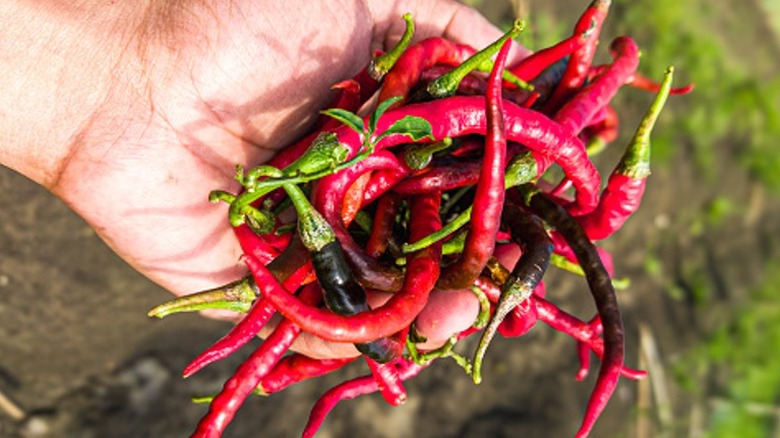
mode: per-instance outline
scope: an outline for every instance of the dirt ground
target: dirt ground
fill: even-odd
[[[206,369],[187,381],[179,377],[184,365],[228,329],[228,324],[185,314],[158,321],[147,318],[146,311],[170,296],[131,269],[107,248],[81,219],[37,185],[5,168],[0,168],[0,391],[22,409],[16,419],[14,409],[0,408],[0,437],[186,437],[207,407],[189,402],[190,395],[214,393],[251,349]],[[714,146],[716,181],[705,179],[684,152],[670,166],[654,170],[641,212],[604,245],[616,255],[618,275],[631,278],[631,288],[620,292],[628,336],[627,351],[629,365],[648,364],[648,357],[640,358],[640,326],[656,341],[661,369],[699,340],[699,334],[716,325],[762,275],[762,260],[780,254],[780,203],[761,190],[730,158],[737,145]],[[369,396],[341,404],[329,417],[318,437],[368,436],[381,438],[420,437],[571,437],[580,421],[594,378],[579,383],[573,378],[577,368],[575,344],[572,340],[540,325],[522,339],[496,339],[488,354],[484,382],[476,387],[455,364],[442,360],[408,383],[409,400],[403,407],[389,408],[379,396]],[[228,430],[227,437],[298,437],[313,402],[325,388],[364,371],[358,364],[341,373],[297,386],[271,397],[249,399]],[[641,409],[658,409],[645,402],[649,385],[622,380],[593,437],[638,437],[654,428],[642,421]],[[690,235],[688,215],[722,194],[745,202],[744,214],[730,216],[724,226]],[[548,292],[564,308],[585,318],[593,312],[584,282],[570,274],[548,276]],[[668,389],[674,422],[686,425],[691,413],[689,396],[677,388],[667,368],[665,375],[656,372],[650,381]],[[685,273],[699,268],[718,296],[714,305],[707,309],[695,308]],[[685,293],[679,298],[664,292],[669,287],[643,271],[643,259],[647,246],[656,247],[672,283]],[[740,37],[747,47],[757,47],[767,40],[766,28],[756,26]],[[749,20],[760,16],[747,3],[739,8]],[[770,58],[773,65],[780,68],[780,58]],[[755,50],[757,57],[775,52]]]

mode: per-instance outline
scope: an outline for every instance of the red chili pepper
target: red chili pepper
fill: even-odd
[[[574,214],[581,215],[591,211],[598,204],[598,191],[600,187],[600,176],[595,166],[588,158],[584,146],[581,141],[561,126],[537,111],[520,107],[510,102],[504,101],[504,114],[507,140],[523,145],[533,152],[540,161],[539,172],[543,173],[552,162],[556,162],[572,181],[577,192],[575,204],[568,208]],[[434,141],[441,140],[447,137],[456,138],[472,134],[484,135],[486,131],[486,123],[484,98],[476,96],[454,96],[420,104],[411,104],[398,109],[388,111],[379,120],[377,132],[383,132],[395,122],[408,115],[427,119],[431,124]],[[351,149],[351,156],[360,150],[362,143],[359,134],[349,128],[345,127],[335,131],[340,143]],[[376,146],[377,151],[409,142],[408,135],[389,135],[381,139]],[[338,175],[329,175],[320,180],[320,185],[330,185],[330,181]]]
[[[239,242],[243,253],[252,255],[265,263],[268,263],[279,255],[281,250],[278,249],[267,240],[265,235],[263,236],[259,235],[250,229],[247,224],[232,228]]]
[[[429,294],[438,279],[440,268],[440,245],[432,245],[411,255],[407,259],[406,273],[402,289],[391,297],[384,305],[368,311],[349,316],[339,315],[306,304],[296,297],[287,293],[267,268],[252,257],[246,257],[245,261],[253,274],[264,297],[273,303],[279,312],[309,332],[328,341],[358,343],[367,342],[390,336],[408,327],[425,305]],[[441,226],[439,215],[440,195],[422,195],[411,199],[410,238],[420,238],[433,232]]]
[[[363,206],[370,204],[387,192],[400,181],[407,176],[407,172],[394,169],[386,169],[372,172],[372,176],[364,194]]]
[[[555,114],[554,119],[560,123],[570,132],[577,134],[581,132],[583,128],[589,124],[595,114],[609,103],[622,85],[626,84],[636,71],[639,61],[639,52],[636,44],[631,38],[623,36],[615,39],[611,45],[611,50],[614,60],[607,70],[567,100]]]
[[[587,41],[587,32],[576,33],[568,38],[550,47],[538,51],[523,59],[517,64],[508,70],[523,81],[532,81],[545,70],[557,62],[560,61],[585,45]]]
[[[423,72],[427,69],[439,64],[456,66],[474,54],[476,50],[468,46],[455,43],[441,37],[432,37],[409,46],[397,61],[391,70],[385,75],[380,92],[378,101],[382,102],[390,98],[399,96],[404,98],[392,106],[396,107],[402,105],[412,88],[419,82]]]
[[[603,356],[604,352],[604,342],[599,333],[591,324],[584,322],[560,309],[555,304],[535,295],[532,299],[534,307],[540,320],[556,330],[567,334],[589,348],[600,360]],[[621,375],[628,378],[636,380],[641,379],[647,376],[647,371],[633,369],[622,365]]]
[[[598,43],[601,29],[611,4],[611,0],[593,0],[575,25],[573,35],[578,35],[587,32],[587,43],[577,50],[570,56],[565,73],[556,87],[551,98],[545,103],[544,112],[549,114],[553,112],[572,96],[583,84],[587,78]]]
[[[479,180],[481,164],[480,160],[472,159],[467,160],[460,160],[456,162],[451,162],[444,165],[431,165],[423,172],[418,175],[412,176],[401,181],[391,189],[394,192],[403,195],[410,195],[428,193],[436,191],[446,191],[476,184]]]
[[[437,286],[442,289],[457,289],[470,287],[484,268],[495,247],[495,238],[501,222],[501,213],[504,207],[506,155],[507,143],[503,116],[502,79],[505,64],[511,44],[508,40],[503,45],[498,54],[488,81],[488,89],[486,97],[486,130],[485,149],[479,179],[476,186],[469,229],[461,256],[453,263],[447,266],[442,273]]]
[[[384,363],[379,363],[366,356],[366,362],[371,372],[380,393],[387,403],[393,406],[399,406],[405,403],[408,397],[400,375],[397,370],[394,362]]]
[[[354,181],[345,192],[341,209],[341,214],[342,222],[346,227],[350,224],[361,209],[364,198],[364,194],[367,187],[370,182],[371,176],[371,172],[366,172],[354,180]]]
[[[269,373],[289,348],[302,330],[289,320],[283,320],[248,359],[239,366],[234,373],[225,383],[221,392],[212,399],[208,412],[200,421],[191,438],[212,438],[220,437],[246,398],[259,384],[265,375]],[[299,299],[309,305],[319,302],[322,296],[315,283],[303,288]]]
[[[378,258],[384,253],[392,237],[397,209],[401,201],[400,197],[392,193],[388,193],[378,199],[371,231],[369,238],[366,244],[365,252],[369,257]]]
[[[651,152],[650,137],[652,129],[670,92],[673,69],[669,68],[660,90],[641,122],[636,132],[619,163],[613,171],[601,196],[599,204],[594,211],[578,219],[583,228],[592,240],[600,240],[609,236],[623,225],[626,220],[638,209],[645,188],[646,180],[650,173],[650,156]]]
[[[183,377],[188,377],[208,365],[230,355],[245,345],[257,335],[275,313],[275,308],[264,298],[260,297],[255,301],[247,314],[233,326],[227,334],[201,353],[186,366],[183,372]],[[294,291],[300,287],[313,270],[305,254],[299,255],[299,239],[294,239],[298,241],[292,245],[284,252],[284,256],[275,258],[269,265],[269,269],[273,272],[276,278],[283,282],[282,286],[287,290]],[[295,258],[290,257],[289,253],[296,253]],[[253,284],[253,288],[257,288],[257,284]],[[254,257],[254,253],[248,253]]]
[[[298,353],[293,353],[282,358],[265,376],[255,390],[255,392],[261,395],[267,395],[278,392],[296,383],[312,378],[324,375],[334,371],[356,360],[359,356],[347,358],[331,359],[317,359]]]
[[[317,401],[311,411],[309,419],[302,434],[302,438],[312,438],[321,426],[327,415],[340,401],[353,399],[359,396],[372,393],[378,391],[378,385],[373,376],[365,376],[346,381],[326,391]],[[415,376],[427,366],[419,365],[403,360],[399,362],[399,376],[401,380],[407,380]]]
[[[657,93],[661,90],[662,85],[660,82],[656,82],[637,71],[629,81],[627,85],[646,91]],[[687,94],[693,91],[696,85],[692,83],[681,87],[674,87],[669,90],[669,95],[682,95]]]

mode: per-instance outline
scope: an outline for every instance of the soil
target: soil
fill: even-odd
[[[81,219],[39,186],[5,168],[0,170],[0,392],[23,410],[17,419],[12,409],[0,408],[0,437],[186,437],[208,407],[189,402],[192,395],[215,393],[251,348],[205,369],[187,381],[179,377],[184,365],[228,329],[228,324],[185,314],[158,321],[147,318],[146,311],[171,296],[138,274],[108,249]],[[685,425],[691,413],[691,397],[676,385],[669,368],[676,358],[702,339],[700,335],[723,321],[752,285],[761,282],[763,261],[780,253],[780,205],[732,161],[737,145],[713,145],[715,181],[702,174],[684,150],[670,164],[654,170],[641,211],[605,246],[616,255],[618,276],[631,278],[631,287],[619,293],[626,321],[628,365],[660,365],[648,382],[667,389],[673,421]],[[578,366],[574,341],[541,325],[521,339],[496,339],[488,352],[484,382],[476,387],[455,363],[442,360],[408,383],[409,400],[403,407],[391,408],[376,394],[341,404],[329,417],[318,437],[366,436],[386,438],[405,437],[513,437],[572,436],[581,419],[594,376],[578,383],[574,378]],[[277,395],[249,399],[225,435],[229,437],[263,436],[298,437],[314,399],[327,387],[366,370],[358,363],[343,372],[291,388]],[[649,385],[623,380],[592,436],[652,436],[658,415],[652,414],[649,426],[640,414],[643,409],[658,410],[658,405],[645,402]],[[548,293],[564,308],[586,319],[593,311],[583,280],[569,274],[548,275]],[[690,233],[691,216],[722,195],[740,201],[745,208],[716,227],[704,226]],[[762,65],[780,66],[775,44],[763,51],[764,41],[776,41],[768,28],[760,26],[740,30],[741,47],[753,48],[742,56],[761,57]],[[655,249],[668,276],[662,282],[643,268],[647,247]],[[716,292],[712,305],[705,309],[695,306],[697,286],[691,283],[691,273]],[[745,1],[735,8],[711,11],[724,17],[737,11],[748,20],[760,20],[760,9]],[[640,329],[656,342],[658,359],[640,353]],[[605,154],[604,163],[615,162],[615,154]],[[487,11],[492,18],[508,10]],[[627,101],[627,113],[637,113]]]

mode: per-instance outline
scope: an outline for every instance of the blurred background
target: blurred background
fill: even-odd
[[[602,245],[615,255],[617,276],[631,283],[619,292],[627,333],[627,363],[650,371],[650,377],[640,382],[622,380],[593,437],[780,437],[780,220],[780,0],[614,1],[604,28],[598,57],[607,62],[607,43],[617,35],[632,35],[642,50],[640,72],[659,80],[668,65],[676,66],[675,85],[696,84],[693,94],[671,97],[653,135],[653,170],[642,207],[626,226]],[[0,168],[0,437],[186,437],[207,407],[189,402],[190,395],[214,393],[251,349],[205,369],[186,382],[179,377],[183,365],[228,330],[227,324],[187,315],[154,322],[145,312],[170,296],[133,271],[112,253],[79,218],[41,188],[6,168]],[[571,437],[580,423],[596,369],[584,382],[576,382],[577,360],[575,342],[541,324],[521,339],[497,339],[488,353],[483,383],[476,387],[457,365],[442,360],[408,383],[410,399],[402,408],[387,407],[378,395],[342,403],[328,419],[318,437]],[[226,436],[298,437],[316,397],[329,387],[358,371],[351,370],[299,385],[279,394],[247,401]],[[528,48],[541,49],[567,36],[589,1],[540,1],[468,0],[499,26],[506,27],[517,16],[528,24],[520,39]],[[653,95],[626,87],[614,102],[621,117],[620,138],[595,160],[606,172],[612,167]],[[594,312],[583,281],[570,273],[550,272],[547,293],[565,309],[587,320]]]

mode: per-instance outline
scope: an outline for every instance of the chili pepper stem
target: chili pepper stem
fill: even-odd
[[[252,284],[251,277],[245,277],[237,281],[215,288],[180,297],[157,306],[148,312],[148,316],[162,318],[175,313],[193,312],[210,309],[226,309],[246,313],[257,296]]]
[[[667,67],[667,69],[659,90],[645,115],[641,121],[621,160],[616,172],[634,179],[645,178],[650,174],[650,156],[651,152],[650,137],[653,128],[661,112],[670,93],[674,70],[673,66]]]
[[[370,76],[377,81],[381,80],[388,71],[390,71],[400,57],[410,44],[415,31],[415,27],[412,15],[407,12],[402,17],[406,24],[406,28],[404,33],[398,43],[389,51],[384,54],[374,58],[370,63],[367,70]]]
[[[511,29],[501,37],[471,57],[449,72],[430,82],[427,88],[428,93],[435,98],[440,98],[450,96],[454,94],[463,78],[473,71],[479,68],[495,54],[496,54],[506,41],[517,37],[524,28],[524,22],[521,20],[515,20]]]

